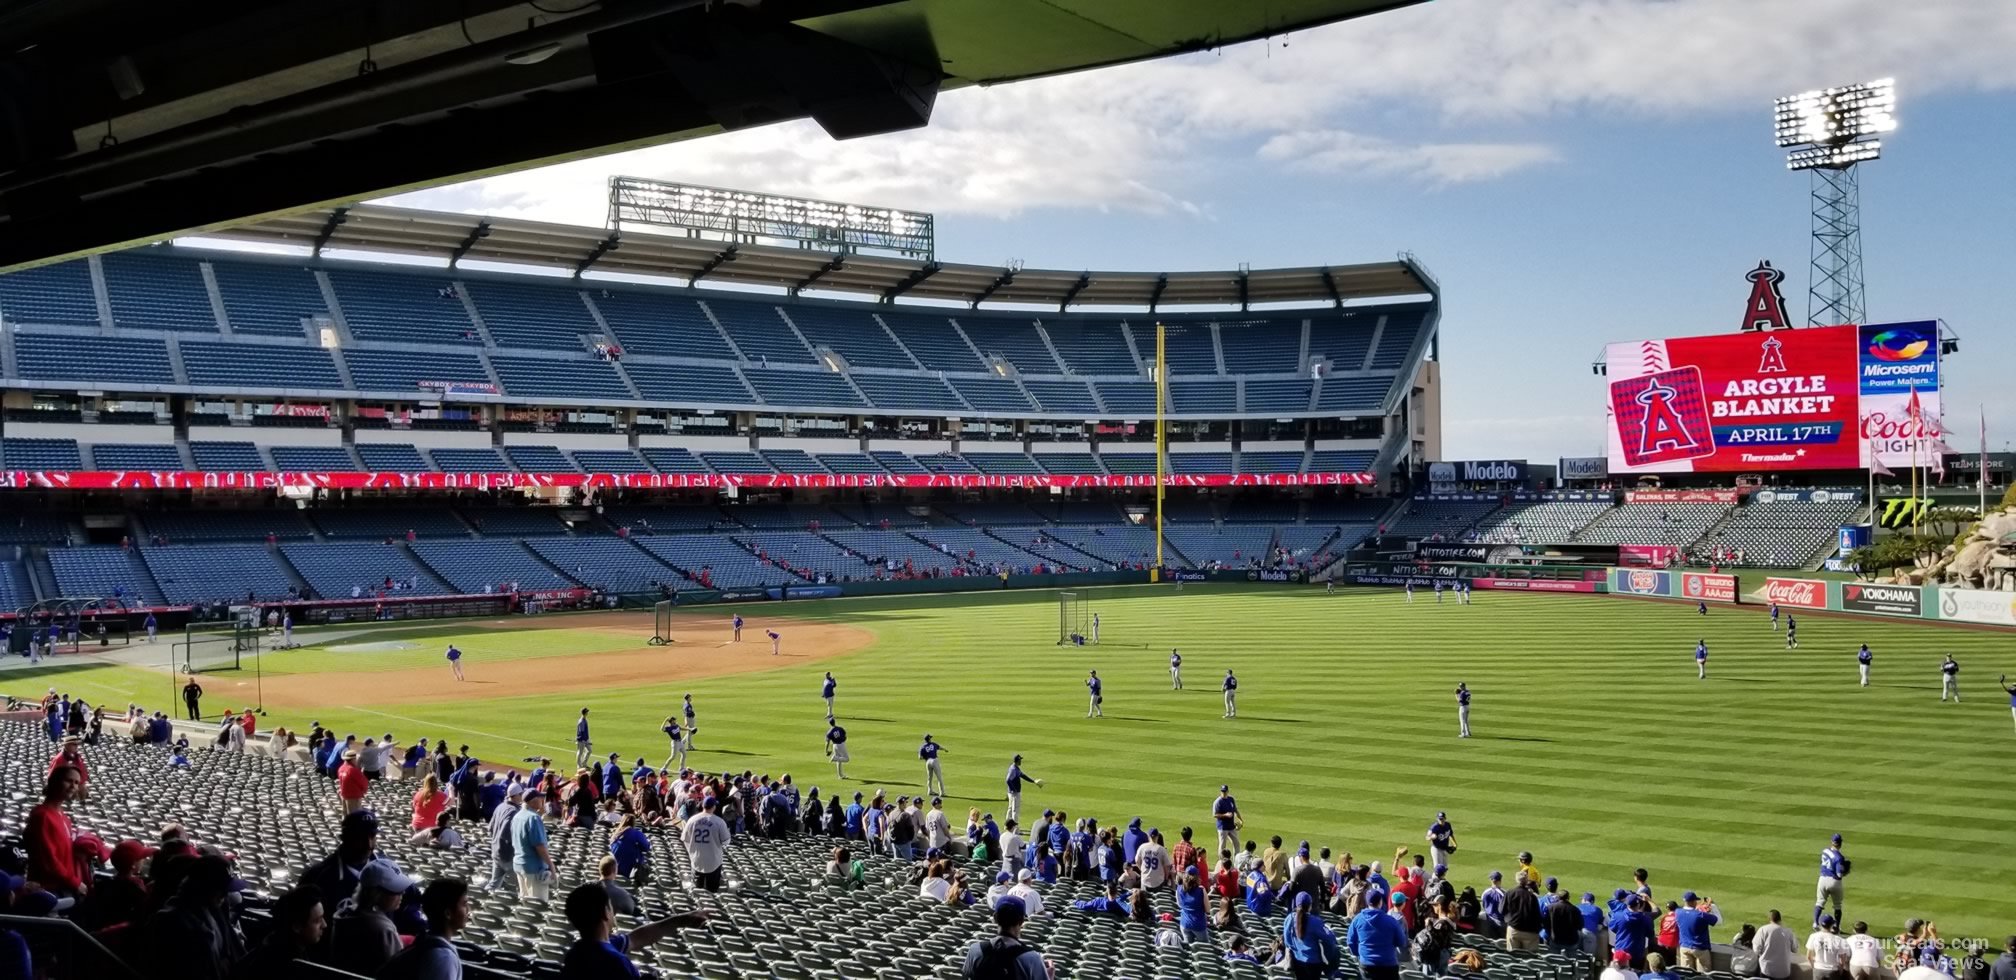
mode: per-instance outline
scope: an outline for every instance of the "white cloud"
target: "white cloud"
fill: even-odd
[[[1009,217],[1031,208],[1097,207],[1157,213],[1208,214],[1214,175],[1231,170],[1249,178],[1254,164],[1440,183],[1488,180],[1558,159],[1545,136],[1552,119],[1569,114],[1666,116],[1737,111],[1752,113],[1762,131],[1773,95],[1895,74],[1908,126],[1910,99],[1932,91],[2016,87],[2016,20],[2003,4],[1970,0],[1441,0],[1260,44],[1180,58],[944,95],[928,129],[836,143],[808,121],[734,133],[404,196],[401,203],[582,223],[600,223],[607,176],[618,172],[961,214]],[[1512,139],[1477,139],[1484,125]]]

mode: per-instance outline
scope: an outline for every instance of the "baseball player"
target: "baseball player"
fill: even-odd
[[[1797,625],[1796,618],[1788,614],[1786,618],[1785,642],[1787,649],[1796,649],[1798,645],[1796,634]]]
[[[1243,817],[1239,811],[1236,801],[1229,791],[1229,785],[1221,785],[1218,798],[1213,803],[1211,813],[1217,829],[1219,848],[1221,852],[1239,853],[1241,847],[1238,832],[1243,826]]]
[[[1708,652],[1705,642],[1705,638],[1697,640],[1697,645],[1693,655],[1697,665],[1697,678],[1705,681],[1706,673],[1706,665],[1708,658]]]
[[[1088,711],[1086,717],[1103,717],[1102,700],[1102,683],[1095,670],[1091,670],[1085,684],[1089,693]]]
[[[926,770],[926,792],[936,795],[946,795],[939,758],[942,747],[933,741],[932,737],[928,732],[924,737],[917,756],[924,762]]]
[[[670,746],[668,756],[661,770],[671,773],[676,773],[685,770],[687,752],[684,731],[676,716],[669,716],[661,730],[668,738]]]
[[[685,721],[686,735],[686,741],[689,748],[691,740],[697,731],[696,713],[691,693],[686,693],[683,699],[683,713]]]
[[[1404,582],[1404,589],[1407,603],[1412,604],[1414,600],[1414,588],[1412,580],[1409,579]]]
[[[734,614],[731,623],[731,642],[740,642],[740,636],[744,623],[743,617],[738,614]]]
[[[1471,736],[1469,720],[1471,699],[1471,694],[1465,682],[1459,682],[1455,695],[1458,707],[1459,719],[1459,738],[1467,738]]]
[[[1856,656],[1860,680],[1860,686],[1865,687],[1869,686],[1869,677],[1873,656],[1867,644],[1862,644]]]
[[[1091,640],[1094,645],[1099,644],[1100,626],[1100,618],[1098,613],[1094,612],[1091,623],[1092,629],[1092,635]]]
[[[592,757],[592,744],[588,717],[590,708],[583,707],[580,711],[576,726],[575,740],[577,748],[577,767],[585,768]]]
[[[1459,584],[1461,604],[1467,605],[1471,604],[1472,598],[1472,586],[1467,580]]]
[[[2016,686],[2012,686],[2007,682],[2006,675],[2002,675],[1999,679],[2001,685],[2010,696],[2010,700],[2012,713],[2012,718],[2016,718]]]
[[[1698,614],[1704,617],[1708,615],[1708,609],[1705,602],[1705,599],[1701,600],[1697,600],[1697,610]]]
[[[837,682],[829,670],[824,676],[822,687],[822,698],[825,702],[827,719],[831,720],[834,716],[835,693],[837,688]]]
[[[1015,754],[1012,759],[1005,778],[1007,793],[1006,819],[1012,821],[1019,819],[1019,807],[1021,800],[1021,789],[1024,779],[1033,782],[1040,787],[1044,785],[1043,781],[1026,773],[1020,766],[1023,758],[1020,754]]]
[[[1434,581],[1433,586],[1436,604],[1441,604],[1443,599],[1443,583],[1438,579]]]
[[[1771,630],[1775,632],[1778,627],[1780,615],[1780,608],[1778,603],[1774,601],[1769,606],[1770,626]]]
[[[1837,922],[1841,920],[1844,886],[1843,882],[1850,870],[1851,863],[1842,852],[1843,837],[1837,833],[1832,836],[1830,845],[1822,850],[1820,857],[1820,867],[1814,912],[1814,921],[1816,928],[1824,906],[1831,896],[1834,917]]]
[[[156,643],[158,636],[158,624],[153,613],[149,612],[146,617],[143,624],[147,634],[149,643]]]
[[[775,629],[766,630],[766,634],[772,645],[774,657],[780,655],[781,636]]]
[[[1945,658],[1941,666],[1942,684],[1941,703],[1945,702],[1950,694],[1954,703],[1960,703],[1960,695],[1957,684],[1957,675],[1961,667],[1949,653]]]
[[[835,721],[826,734],[827,754],[835,765],[837,778],[845,779],[844,766],[851,759],[846,747],[847,736],[844,728]]]
[[[451,643],[446,650],[445,657],[451,668],[454,678],[458,681],[465,680],[464,674],[461,662],[462,656],[462,651]]]
[[[1172,648],[1169,663],[1169,667],[1173,690],[1181,690],[1183,686],[1180,674],[1182,659],[1178,650]]]
[[[1236,718],[1236,694],[1238,683],[1232,670],[1228,669],[1222,684],[1224,707],[1224,718]]]

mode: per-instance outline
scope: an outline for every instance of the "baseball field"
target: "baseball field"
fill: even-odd
[[[1728,922],[1759,921],[1774,906],[1799,925],[1809,919],[1820,848],[1838,831],[1853,862],[1846,914],[1889,933],[1910,916],[1934,918],[1945,937],[2006,935],[2016,918],[2016,789],[2009,780],[2016,730],[1996,676],[2016,670],[2016,641],[2006,634],[1844,618],[1801,617],[1799,650],[1788,650],[1759,607],[1715,608],[1603,598],[1478,592],[1469,607],[1389,591],[1194,585],[1095,590],[1101,644],[1059,648],[1055,593],[1032,591],[774,604],[681,611],[672,646],[651,647],[649,613],[599,613],[301,633],[306,646],[202,678],[209,711],[263,701],[271,724],[463,742],[498,770],[539,754],[572,761],[574,716],[591,706],[595,749],[660,763],[667,749],[658,727],[690,691],[699,711],[694,766],[781,773],[822,791],[912,793],[923,785],[915,747],[927,731],[942,743],[955,826],[969,805],[1000,814],[1003,770],[1014,752],[1048,785],[1024,793],[1025,818],[1050,806],[1119,823],[1137,814],[1171,838],[1186,823],[1209,841],[1208,809],[1219,783],[1230,783],[1247,818],[1246,831],[1389,862],[1399,844],[1418,850],[1433,812],[1447,810],[1459,831],[1454,876],[1474,883],[1524,849],[1571,891],[1607,893],[1642,865],[1662,901],[1690,888],[1718,900]],[[8,692],[29,696],[51,684],[97,702],[168,707],[176,681],[160,668],[78,662],[0,677]],[[824,760],[821,673],[832,670],[854,761],[843,784]],[[1949,652],[1961,662],[1964,704],[1940,703],[1938,661]],[[1457,739],[1453,688],[1462,680],[1474,691],[1473,739]],[[1228,667],[1240,677],[1238,719],[1222,720],[1219,681]],[[1086,719],[1086,670],[1105,678],[1105,717]],[[1872,686],[1857,686],[1854,650],[1865,642],[1876,652]],[[450,642],[465,650],[467,681],[454,681],[441,654]],[[1172,692],[1166,663],[1172,646],[1183,651],[1186,690]],[[1695,641],[1710,645],[1709,679],[1695,679]],[[742,644],[729,643],[728,617],[737,610],[749,620]],[[764,629],[782,634],[781,655],[773,656]]]

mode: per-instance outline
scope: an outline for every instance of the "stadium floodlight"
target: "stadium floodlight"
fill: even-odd
[[[1856,165],[1879,159],[1883,143],[1874,137],[1897,129],[1894,79],[1887,79],[1811,91],[1776,99],[1774,110],[1775,145],[1788,150],[1786,169],[1811,172],[1811,211],[1813,223],[1808,321],[1814,325],[1863,322],[1865,309],[1859,222],[1859,180]]]
[[[1877,139],[1837,145],[1826,145],[1806,147],[1795,150],[1787,155],[1787,169],[1796,171],[1820,168],[1838,168],[1879,158],[1881,143]]]
[[[1777,145],[1783,147],[1840,142],[1894,131],[1896,127],[1894,79],[1882,79],[1871,82],[1807,92],[1777,99],[1775,114]]]

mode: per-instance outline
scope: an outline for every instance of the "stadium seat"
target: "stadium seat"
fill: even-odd
[[[1023,373],[1050,374],[1062,373],[1063,367],[1051,353],[1031,317],[961,313],[956,319],[974,346],[985,356],[1003,358]]]
[[[1139,376],[1143,370],[1119,322],[1069,318],[1043,320],[1043,329],[1062,358],[1066,372],[1081,375]]]
[[[1302,472],[1304,453],[1299,451],[1243,451],[1239,454],[1238,472],[1258,474],[1280,474],[1297,473]]]
[[[829,409],[845,407],[864,408],[869,406],[849,383],[846,376],[823,370],[800,371],[745,367],[742,373],[764,402],[773,405]]]
[[[1094,386],[1100,400],[1105,405],[1108,417],[1118,416],[1128,418],[1152,418],[1156,409],[1154,385],[1148,383],[1096,382]]]
[[[84,469],[77,441],[73,439],[33,438],[8,438],[0,441],[0,468],[10,469],[75,471]]]
[[[781,315],[776,304],[709,296],[704,302],[748,362],[759,364],[815,364],[818,360]]]
[[[77,260],[19,270],[0,276],[0,318],[11,324],[40,324],[86,326],[96,327],[101,325],[87,260]]]
[[[1044,472],[1027,453],[968,452],[961,455],[979,472],[988,475],[1040,475]]]
[[[410,445],[387,443],[359,443],[354,446],[366,470],[372,472],[416,473],[430,471],[431,467],[421,456],[418,450]]]
[[[1168,459],[1170,471],[1179,474],[1226,474],[1234,472],[1233,454],[1229,452],[1185,452],[1183,453],[1170,453]]]
[[[1419,538],[1437,536],[1445,540],[1459,540],[1474,524],[1500,506],[1496,499],[1483,501],[1442,498],[1429,495],[1418,495],[1409,500],[1396,517],[1389,522],[1388,533],[1395,536]]]
[[[1206,321],[1169,323],[1166,327],[1164,356],[1171,376],[1190,375],[1216,375],[1220,373],[1212,327]],[[1154,338],[1152,327],[1142,337],[1143,360],[1152,362],[1154,353]]]
[[[1387,498],[1350,498],[1339,500],[1310,500],[1305,509],[1305,521],[1310,524],[1328,524],[1375,523],[1393,509],[1395,501]]]
[[[87,344],[74,337],[19,332],[15,338],[19,378],[35,380],[72,380],[89,384],[126,383],[153,385],[173,385],[175,381],[164,341],[150,337],[92,337]]]
[[[267,388],[340,390],[345,388],[329,352],[323,349],[184,340],[178,345],[190,384],[226,388]]]
[[[423,540],[412,545],[413,554],[437,575],[463,594],[508,591],[513,582],[520,590],[571,589],[578,584],[557,572],[516,540],[487,538],[480,540]]]
[[[172,444],[97,444],[90,447],[93,470],[182,471],[184,466],[179,448]]]
[[[1258,525],[1230,524],[1221,529],[1206,526],[1184,525],[1165,528],[1165,541],[1194,567],[1203,567],[1214,564],[1229,567],[1242,567],[1268,559],[1274,538],[1274,528]]]
[[[1237,385],[1231,381],[1198,381],[1172,378],[1169,386],[1170,412],[1189,414],[1217,414],[1228,415],[1237,413]]]
[[[865,579],[872,573],[863,558],[833,543],[821,534],[802,531],[752,531],[734,535],[733,539],[752,552],[758,552],[772,562],[781,562],[799,576],[810,579],[822,574],[835,581]]]
[[[942,453],[917,457],[917,462],[930,473],[973,475],[978,475],[981,471],[958,454]]]
[[[1836,495],[1823,504],[1804,499],[1778,499],[1789,495],[1776,494],[1768,502],[1756,493],[1735,509],[1705,544],[1721,555],[1739,554],[1737,564],[1760,567],[1795,569],[1812,567],[1838,549],[1840,526],[1855,523],[1862,506],[1859,495],[1835,490]]]
[[[1611,507],[1609,501],[1521,501],[1509,504],[1479,522],[1474,533],[1478,539],[1490,542],[1552,544],[1570,541],[1580,530]]]
[[[1574,539],[1580,543],[1607,545],[1626,544],[1689,546],[1729,512],[1729,506],[1722,504],[1698,502],[1678,503],[1627,503],[1611,508],[1585,527]]]
[[[1038,411],[1057,414],[1067,414],[1088,418],[1097,418],[1101,413],[1090,384],[1080,381],[1052,381],[1023,379],[1023,387],[1035,401]]]
[[[0,559],[0,606],[12,610],[20,610],[37,600],[23,564],[11,559]]]
[[[191,454],[199,471],[210,472],[261,472],[269,470],[269,466],[254,443],[247,441],[190,441]]]
[[[950,575],[955,568],[964,568],[963,561],[948,555],[900,530],[859,529],[825,532],[825,537],[841,547],[863,558],[870,567],[866,577],[875,578],[894,577],[906,569],[919,575],[935,572],[940,575]]]
[[[640,506],[614,505],[605,509],[604,516],[611,524],[647,534],[691,530],[715,530],[719,528],[735,526],[735,522],[718,507],[710,505],[662,506]]]
[[[514,468],[494,449],[431,448],[425,451],[427,455],[441,472],[452,473],[511,473]]]
[[[884,475],[888,473],[873,458],[864,453],[815,453],[817,462],[830,473],[845,475]]]
[[[401,584],[400,595],[438,595],[454,592],[415,562],[403,545],[378,542],[291,543],[281,549],[282,554],[316,594],[326,599],[348,598],[354,589],[363,594],[382,587],[387,578]]]
[[[1238,374],[1259,374],[1296,372],[1303,368],[1300,358],[1304,317],[1300,312],[1283,314],[1280,319],[1259,319],[1218,322],[1219,335],[1228,372]],[[1249,381],[1248,399],[1253,398]]]
[[[274,553],[262,544],[172,544],[141,549],[141,555],[167,603],[178,604],[243,601],[249,596],[261,600],[283,599],[292,581]],[[175,540],[189,540],[187,534]]]
[[[1305,379],[1289,380],[1249,380],[1245,382],[1243,411],[1251,413],[1259,412],[1304,413],[1308,411],[1313,392],[1313,382]]]
[[[1425,322],[1425,308],[1395,310],[1387,315],[1384,328],[1380,333],[1378,345],[1371,358],[1369,367],[1374,370],[1391,370],[1399,368],[1403,365]]]
[[[1034,404],[1015,381],[1001,378],[982,378],[960,377],[949,379],[966,402],[982,413],[1022,413],[1034,410]]]
[[[61,515],[24,508],[13,508],[13,513],[0,517],[0,543],[11,544],[57,544],[69,541],[72,537],[72,527],[70,521]]]
[[[470,526],[486,536],[505,537],[524,537],[563,534],[569,527],[562,519],[559,509],[548,506],[499,506],[495,507],[469,507],[462,511]]]
[[[918,364],[898,346],[871,313],[871,308],[862,306],[857,309],[799,304],[788,308],[788,315],[809,343],[831,349],[846,360],[850,368],[916,369]]]
[[[351,335],[359,340],[404,343],[461,344],[475,345],[480,342],[457,287],[446,270],[410,274],[347,266],[328,270],[328,277]]]
[[[172,543],[223,541],[263,541],[269,534],[281,540],[313,538],[313,531],[300,510],[274,508],[171,510],[144,512],[138,516],[146,534],[163,538]]]
[[[912,531],[912,537],[966,562],[971,567],[990,573],[1003,569],[1015,574],[1032,573],[1039,563],[1054,569],[1080,570],[1094,563],[1056,544],[1047,532],[1027,527],[991,531],[980,528],[935,527]]]
[[[1313,473],[1356,473],[1369,471],[1376,461],[1376,452],[1369,450],[1314,450],[1311,455],[1307,471]]]
[[[1105,472],[1099,464],[1097,456],[1089,452],[1083,453],[1038,453],[1032,454],[1033,459],[1044,472],[1055,475],[1099,475]]]
[[[688,296],[604,286],[588,295],[627,354],[666,355],[733,361],[736,353],[697,302]]]
[[[472,353],[408,350],[376,350],[353,347],[342,352],[358,390],[408,393],[427,390],[439,390],[439,384],[454,383],[484,387],[494,386],[479,357]]]
[[[716,588],[760,588],[802,583],[804,579],[773,564],[761,560],[726,534],[675,534],[632,537],[633,541],[662,561],[676,568],[697,582],[704,570]]]
[[[505,454],[517,469],[526,473],[576,473],[581,471],[570,459],[555,446],[511,445],[504,448]]]
[[[763,460],[777,472],[788,474],[824,474],[829,471],[809,454],[800,449],[766,448],[759,453]]]
[[[716,451],[700,453],[700,457],[713,471],[726,475],[772,474],[778,471],[760,455],[754,452],[738,452]]]
[[[294,265],[212,260],[212,270],[229,320],[236,334],[299,337],[305,336],[303,321],[327,315],[327,302],[312,271]]]
[[[116,546],[80,546],[48,549],[47,556],[56,580],[54,584],[60,596],[103,598],[122,594],[154,604],[162,603],[164,597],[137,552]]]
[[[464,281],[460,287],[466,291],[491,338],[500,347],[562,350],[579,352],[585,348],[583,337],[600,337],[603,332],[582,300],[579,290],[570,285],[486,280]]]
[[[1390,375],[1341,376],[1333,375],[1322,379],[1318,388],[1316,407],[1319,412],[1359,412],[1370,413],[1379,411],[1394,383],[1394,377]]]
[[[622,368],[645,399],[696,405],[754,405],[758,400],[754,393],[728,365],[703,365],[647,363],[626,358]]]
[[[1156,471],[1155,457],[1152,453],[1102,451],[1099,455],[1099,459],[1110,473],[1132,475],[1153,475]]]
[[[507,393],[514,396],[629,401],[635,399],[612,363],[590,356],[570,357],[561,361],[553,356],[512,356],[492,354],[490,362]]]
[[[104,254],[100,259],[114,325],[118,327],[217,333],[217,321],[199,261],[186,257],[172,257],[159,253],[171,250],[151,248]]]
[[[642,454],[653,469],[663,474],[674,475],[707,475],[711,472],[699,458],[689,450],[681,447],[654,447],[641,450]]]
[[[978,353],[954,327],[953,323],[947,316],[918,313],[880,311],[876,314],[926,369],[940,371],[973,372],[985,370],[987,366]]]
[[[432,507],[325,507],[308,510],[305,515],[329,538],[403,539],[410,530],[416,537],[468,537],[470,529],[457,518],[451,509]]]
[[[585,584],[614,593],[657,593],[661,583],[677,582],[675,571],[640,548],[632,540],[603,536],[599,537],[537,537],[525,539],[523,544],[571,577]]]
[[[360,465],[345,446],[269,446],[268,451],[277,469],[282,472],[351,472],[360,471]]]
[[[875,450],[869,454],[890,473],[900,475],[926,474],[930,472],[914,456],[902,452],[883,450]]]
[[[650,473],[651,469],[637,453],[627,450],[574,450],[568,453],[576,467],[584,473],[608,473],[617,474]]]
[[[1333,371],[1342,372],[1362,370],[1371,352],[1373,333],[1379,319],[1381,308],[1359,308],[1319,314],[1310,316],[1309,343],[1311,355],[1330,358]]]

